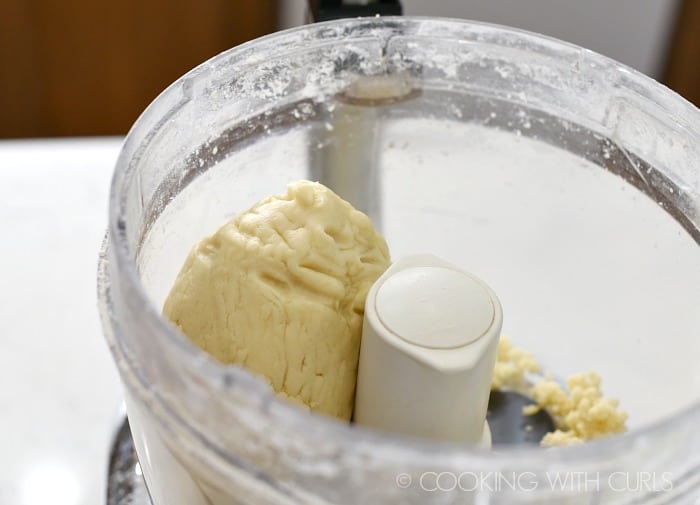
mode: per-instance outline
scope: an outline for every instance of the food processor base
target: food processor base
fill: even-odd
[[[106,505],[152,505],[146,485],[140,468],[132,437],[128,420],[125,416],[120,424],[111,447],[108,472]]]

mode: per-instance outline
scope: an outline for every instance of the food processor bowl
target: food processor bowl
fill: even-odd
[[[509,28],[461,20],[391,17],[343,20],[311,25],[263,37],[218,55],[177,80],[148,107],[127,136],[116,166],[109,204],[109,228],[99,263],[99,298],[104,330],[124,385],[128,415],[140,462],[154,505],[332,503],[464,504],[573,503],[700,503],[700,121],[699,110],[652,79],[598,54],[554,39]],[[263,381],[238,366],[222,366],[197,348],[161,315],[162,304],[191,246],[237,213],[302,177],[321,181],[368,215],[386,238],[393,257],[431,253],[480,277],[497,293],[503,308],[503,330],[515,344],[532,352],[557,381],[579,371],[596,370],[604,388],[629,414],[629,432],[570,447],[497,447],[487,450],[376,431],[306,412],[277,398]]]

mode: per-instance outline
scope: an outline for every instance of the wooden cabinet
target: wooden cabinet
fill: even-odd
[[[275,30],[278,2],[274,0],[131,0],[109,1],[69,0],[0,0],[0,138],[15,137],[110,134],[123,134],[152,99],[172,81],[199,63],[228,48]],[[700,104],[700,0],[685,0],[679,11],[664,81],[695,104]]]
[[[677,19],[675,32],[669,54],[668,62],[664,81],[669,86],[697,106],[700,106],[700,29],[700,0],[685,0],[680,8]]]
[[[110,1],[66,0],[0,0],[0,137],[123,134],[152,99],[171,82],[197,64],[226,49],[274,30],[276,25],[276,2],[272,0],[130,0]]]

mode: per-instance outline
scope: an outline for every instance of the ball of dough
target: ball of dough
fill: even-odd
[[[390,264],[387,244],[367,217],[323,185],[306,181],[289,184],[286,194],[268,197],[223,225],[215,234],[199,242],[189,254],[164,305],[164,314],[199,347],[223,363],[240,365],[266,378],[276,392],[315,411],[349,420],[352,414],[365,299],[370,287]]]

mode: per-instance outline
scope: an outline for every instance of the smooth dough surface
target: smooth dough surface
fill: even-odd
[[[268,197],[223,225],[217,232],[198,243],[189,254],[164,304],[164,314],[197,345],[222,363],[241,365],[267,379],[276,392],[315,411],[348,420],[352,414],[365,299],[370,287],[389,265],[389,253],[385,242],[367,217],[323,185],[307,181],[299,181],[289,185],[286,194]]]

